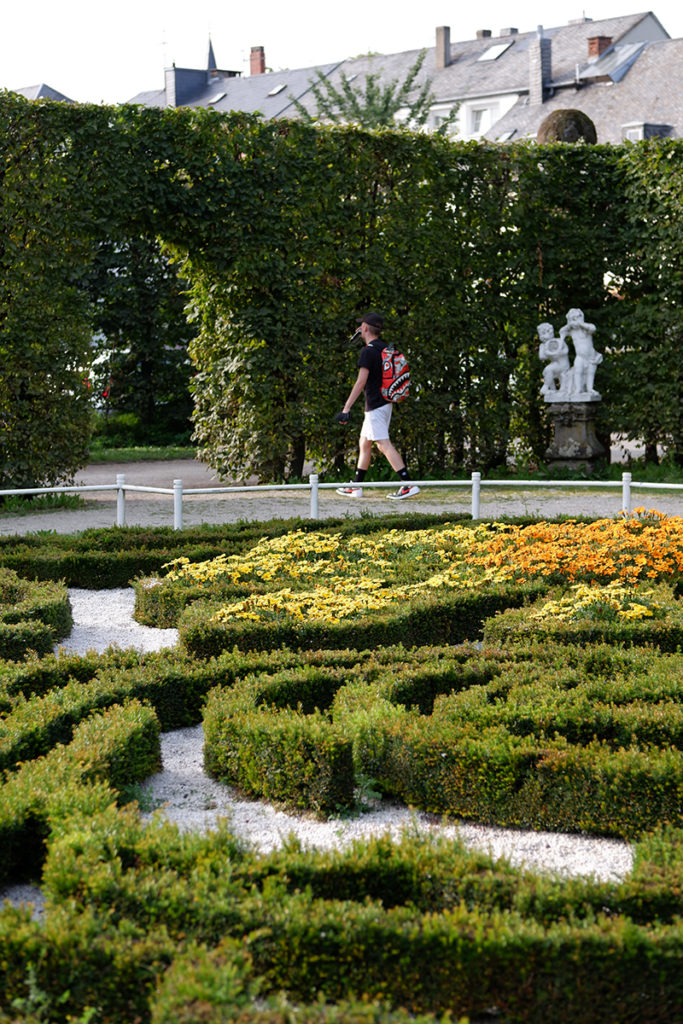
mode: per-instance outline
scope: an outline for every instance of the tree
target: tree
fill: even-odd
[[[93,304],[94,348],[95,355],[92,377],[94,395],[106,395],[106,404],[117,411],[135,414],[147,440],[190,431],[189,419],[192,409],[189,384],[192,371],[187,348],[193,333],[184,316],[184,295],[174,265],[162,251],[159,242],[154,237],[134,236],[121,241],[107,240],[100,244],[86,283]]]
[[[594,123],[586,114],[579,110],[571,109],[558,109],[550,113],[540,125],[537,135],[537,143],[542,144],[557,142],[573,143],[581,140],[590,144],[597,144],[597,135]]]
[[[290,96],[297,111],[306,122],[313,123],[320,121],[339,124],[349,124],[368,129],[396,126],[396,115],[406,109],[405,123],[415,129],[423,128],[427,122],[434,96],[431,90],[431,80],[427,79],[420,87],[416,85],[427,51],[423,49],[401,83],[397,78],[382,86],[379,73],[367,73],[364,90],[353,87],[351,79],[341,72],[341,89],[336,88],[322,72],[316,71],[317,81],[311,82],[311,89],[317,104],[317,111],[313,114],[304,107],[297,98]],[[451,110],[449,117],[440,124],[436,131],[444,135],[453,124],[457,111],[457,107]],[[417,95],[412,94],[417,87]]]

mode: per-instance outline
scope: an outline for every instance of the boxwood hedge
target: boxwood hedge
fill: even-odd
[[[23,657],[30,650],[40,654],[49,653],[56,642],[68,635],[73,623],[66,587],[60,583],[38,583],[21,578],[15,571],[0,567],[0,659],[15,659]]]

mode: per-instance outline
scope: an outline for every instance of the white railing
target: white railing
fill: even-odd
[[[140,492],[167,495],[173,497],[173,529],[180,530],[183,524],[183,497],[206,494],[262,493],[268,491],[308,491],[310,495],[310,518],[319,519],[319,491],[324,490],[335,490],[338,483],[320,483],[318,474],[310,474],[308,483],[269,485],[241,485],[184,489],[182,479],[174,479],[172,489],[126,483],[125,475],[117,474],[115,484],[77,485],[4,490],[0,490],[0,497],[57,493],[83,493],[97,491],[116,491],[116,526],[126,526],[126,492]],[[621,511],[631,512],[632,490],[637,489],[683,491],[683,484],[634,482],[630,472],[623,472],[621,481],[561,480],[482,479],[480,473],[474,471],[469,479],[410,481],[424,488],[446,488],[471,489],[471,515],[474,520],[481,518],[481,488],[541,489],[576,488],[622,490]],[[396,489],[396,482],[364,482],[363,489]]]

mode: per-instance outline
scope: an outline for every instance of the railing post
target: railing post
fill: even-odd
[[[472,482],[471,509],[471,515],[473,520],[478,520],[480,516],[480,496],[481,472],[472,472],[471,478]]]
[[[622,472],[622,510],[630,514],[631,510],[631,490],[632,474],[629,472]]]
[[[309,474],[310,492],[310,518],[318,520],[319,516],[319,478],[318,474]]]
[[[174,479],[173,484],[174,512],[174,530],[181,530],[183,522],[183,483],[182,479]]]
[[[125,526],[125,474],[117,474],[116,478],[117,494],[117,502],[116,525],[120,527]]]

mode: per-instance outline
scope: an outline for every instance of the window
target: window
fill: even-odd
[[[286,87],[286,83],[280,83],[272,88],[267,95],[269,96],[274,96],[278,94],[283,91]]]
[[[468,112],[467,120],[468,128],[468,134],[473,137],[478,137],[488,130],[494,121],[492,108],[487,106],[480,107],[471,107]]]
[[[477,58],[477,62],[490,61],[496,60],[499,57],[513,44],[513,39],[504,43],[500,43],[492,45]]]

